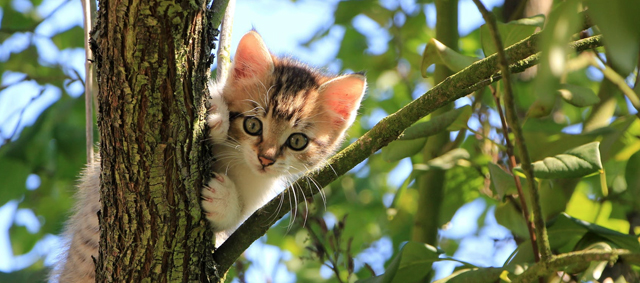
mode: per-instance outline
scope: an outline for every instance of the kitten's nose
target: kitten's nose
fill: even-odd
[[[271,165],[276,161],[271,158],[270,158],[263,156],[259,156],[260,163],[265,167]]]

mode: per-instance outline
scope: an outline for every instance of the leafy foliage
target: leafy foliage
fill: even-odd
[[[639,253],[640,223],[631,216],[640,214],[640,124],[636,111],[613,83],[601,79],[603,72],[582,63],[584,57],[613,66],[617,76],[638,94],[637,66],[640,41],[635,19],[640,5],[632,0],[616,1],[560,0],[550,14],[499,24],[498,28],[505,47],[518,42],[543,27],[538,45],[542,53],[535,79],[519,77],[513,85],[516,96],[516,105],[535,172],[536,180],[527,180],[514,168],[509,168],[505,138],[514,139],[502,125],[498,107],[504,86],[497,82],[456,102],[455,109],[437,116],[426,117],[406,130],[400,138],[324,189],[326,211],[320,199],[304,204],[291,224],[283,221],[268,232],[265,243],[287,251],[292,257],[282,261],[299,281],[314,282],[359,280],[363,282],[414,282],[433,279],[437,269],[433,262],[459,262],[457,270],[436,282],[493,282],[515,278],[534,264],[530,241],[519,198],[526,197],[518,194],[514,178],[536,184],[553,252],[623,249]],[[496,52],[485,25],[470,31],[460,39],[460,50],[452,50],[436,40],[434,28],[426,25],[433,1],[403,4],[366,0],[337,2],[332,23],[318,30],[304,45],[310,45],[328,36],[334,27],[345,31],[334,64],[348,70],[366,70],[369,83],[368,97],[362,102],[361,117],[349,131],[349,137],[359,137],[383,116],[398,110],[435,84],[429,64],[442,64],[455,71],[461,70],[478,59]],[[39,116],[38,120],[14,137],[2,131],[7,143],[0,147],[0,169],[5,184],[0,194],[0,205],[13,201],[37,215],[41,226],[35,234],[15,221],[10,231],[14,254],[25,254],[45,235],[58,233],[72,203],[73,183],[84,161],[83,103],[65,94]],[[38,35],[36,30],[45,20],[33,10],[19,11],[4,0],[0,42],[9,42],[20,32],[32,36],[28,46],[14,50],[7,58],[0,58],[0,69],[24,74],[22,81],[32,81],[43,87],[46,83],[67,92],[65,84],[81,79],[63,62],[44,63],[34,38],[45,38],[61,50],[82,47],[82,30],[77,26],[50,36]],[[441,210],[437,218],[442,231],[437,247],[411,241],[417,207],[421,206],[416,178],[435,169],[446,170]],[[597,261],[591,264],[580,263],[567,267],[567,275],[577,281],[602,280],[588,275],[609,268]],[[595,34],[603,34],[605,48],[576,54],[567,46],[570,41]],[[446,132],[452,137],[436,158],[426,160],[421,153],[433,135]],[[13,281],[42,275],[42,261],[21,272],[2,276]],[[587,13],[596,26],[581,32],[583,17],[577,11],[588,6]],[[26,190],[26,179],[33,174],[39,176],[40,184],[36,190]],[[476,217],[464,212],[478,200],[485,204]],[[486,239],[489,247],[468,247],[468,239]],[[388,38],[372,52],[371,39],[383,34]],[[482,248],[490,259],[478,255],[463,257],[472,250]],[[3,80],[1,96],[15,95]],[[370,32],[360,24],[363,20],[375,26],[377,34]],[[488,230],[499,230],[497,223],[507,228],[509,233],[491,234]],[[241,277],[248,262],[242,261],[235,274]],[[477,227],[466,233],[453,233],[463,227]],[[500,245],[509,242],[515,250]]]
[[[4,185],[0,192],[0,206],[18,202],[15,212],[7,214],[12,225],[8,231],[11,242],[11,251],[16,257],[21,255],[22,262],[15,260],[18,266],[30,261],[35,263],[25,269],[12,273],[2,274],[2,282],[43,282],[47,271],[43,267],[43,257],[51,247],[38,245],[45,236],[60,233],[68,211],[73,203],[72,197],[77,177],[86,160],[84,146],[84,103],[70,85],[80,81],[76,67],[60,55],[51,62],[51,54],[46,54],[42,46],[53,41],[53,45],[46,45],[50,53],[72,52],[83,47],[83,29],[77,25],[64,28],[60,27],[53,33],[46,32],[42,33],[43,29],[51,29],[52,23],[46,20],[53,15],[48,9],[57,10],[72,4],[67,1],[49,4],[47,9],[35,10],[36,1],[25,10],[24,3],[11,6],[12,1],[1,1],[2,19],[0,26],[0,40],[3,56],[0,60],[0,69],[3,73],[0,89],[0,102],[12,107],[3,107],[7,112],[1,114],[0,141],[0,169]],[[21,100],[27,102],[16,107],[14,103]],[[55,98],[55,93],[63,93],[59,98]],[[36,216],[26,220],[25,215]],[[52,97],[58,100],[51,105]],[[2,258],[13,263],[14,259]]]

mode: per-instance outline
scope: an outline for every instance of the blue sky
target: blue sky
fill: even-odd
[[[289,1],[267,0],[245,1],[239,0],[236,5],[232,42],[233,51],[244,33],[254,28],[258,30],[273,53],[280,55],[290,55],[317,67],[327,66],[330,71],[339,72],[338,66],[332,62],[345,29],[333,27],[329,37],[307,48],[298,47],[300,43],[308,40],[318,28],[332,24],[333,11],[337,1],[310,0],[293,2]],[[33,123],[39,114],[63,94],[60,90],[52,86],[44,86],[44,91],[39,94],[43,87],[31,82],[25,82],[0,92],[0,130],[5,137],[14,130]],[[60,50],[46,37],[82,24],[80,0],[72,0],[57,10],[53,16],[38,27],[34,39],[43,65],[63,64],[71,77],[75,75],[73,68],[84,77],[84,53],[82,49]],[[17,202],[12,202],[0,207],[0,271],[9,271],[23,268],[49,252],[57,241],[56,236],[48,236],[28,255],[12,255],[8,237],[8,227],[11,215],[16,214],[19,222],[33,229],[39,229],[36,216],[28,210],[17,209]],[[449,238],[464,239],[461,245],[486,246],[496,232],[504,237],[505,230],[478,231],[476,219],[486,207],[485,201],[479,200],[468,204],[461,208],[452,221],[449,229],[442,234]],[[278,278],[277,282],[294,282],[295,278],[283,266],[275,264],[280,257],[287,258],[288,253],[281,254],[277,248],[265,245],[258,242],[245,253],[250,258],[266,258],[247,271],[248,282],[261,282],[268,278]],[[375,53],[385,52],[387,36],[373,21],[358,16],[353,22],[357,29],[370,36],[366,52]],[[476,28],[484,22],[471,0],[460,0],[460,30],[463,35]],[[384,261],[392,255],[389,238],[378,242],[378,254],[368,250],[366,256],[356,257],[360,261],[366,261],[374,267],[378,274],[382,272]],[[18,51],[28,47],[28,34],[18,34],[7,40],[0,49],[0,60],[6,60],[11,51]],[[391,183],[401,183],[411,170],[411,163],[404,161],[393,171],[397,178],[390,178]],[[35,10],[44,17],[52,12],[65,0],[47,0]],[[478,250],[461,248],[459,252],[460,259],[472,262]],[[7,85],[21,78],[21,74],[2,72],[2,85]],[[29,0],[13,0],[15,9],[28,10],[32,8]],[[83,89],[80,83],[72,83],[66,91],[73,96],[79,96]],[[427,25],[435,26],[435,7],[427,5]],[[454,265],[450,263],[442,263],[438,269],[439,277],[450,273]],[[382,4],[387,7],[398,5],[412,5],[412,1],[382,0]],[[493,258],[494,262],[484,262],[492,265],[501,264],[500,259],[507,256],[514,247],[505,247],[506,255]],[[372,124],[384,117],[385,112],[377,112],[376,116],[368,119]],[[489,8],[502,3],[502,0],[483,1]],[[16,113],[27,105],[19,126]],[[493,218],[487,216],[486,225],[497,227]],[[11,95],[19,92],[26,95]],[[333,216],[328,214],[329,223]],[[38,97],[31,103],[33,96]],[[322,275],[328,275],[326,269]]]

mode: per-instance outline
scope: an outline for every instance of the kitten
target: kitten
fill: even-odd
[[[282,191],[286,182],[322,164],[340,145],[346,130],[353,122],[366,88],[365,76],[356,74],[333,77],[326,76],[307,66],[287,58],[277,58],[270,53],[258,33],[252,30],[243,36],[237,49],[233,64],[226,82],[210,84],[212,107],[207,121],[211,130],[210,134],[214,144],[213,151],[217,160],[214,164],[215,178],[211,179],[202,191],[202,207],[216,234],[217,246],[250,215]]]
[[[339,147],[346,129],[352,124],[366,87],[365,77],[358,74],[329,77],[291,59],[276,58],[270,54],[258,33],[252,31],[243,36],[237,49],[235,59],[226,82],[209,83],[211,95],[207,120],[213,145],[215,177],[209,181],[202,191],[202,207],[216,234],[216,246],[220,245],[247,217],[283,190],[285,182],[316,168]],[[91,282],[95,280],[93,257],[98,258],[99,238],[99,227],[97,213],[101,208],[99,197],[100,160],[96,160],[85,169],[79,185],[78,200],[73,214],[66,226],[65,235],[66,258],[58,262],[49,278],[63,282]]]

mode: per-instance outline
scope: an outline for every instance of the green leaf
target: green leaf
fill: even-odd
[[[513,203],[509,202],[505,202],[497,205],[495,211],[495,216],[497,223],[505,227],[511,231],[515,235],[521,238],[525,239],[529,239],[529,234],[528,230],[527,225],[523,217],[521,212],[516,210]]]
[[[431,266],[434,262],[439,260],[439,255],[435,247],[423,243],[413,242],[408,242],[403,248],[400,263],[397,271],[391,282],[396,283],[419,282],[423,282],[431,274],[432,270]]]
[[[507,195],[516,194],[517,190],[513,176],[501,168],[497,165],[493,163],[489,163],[488,166],[489,171],[491,180],[491,185],[493,189],[495,195],[502,199]]]
[[[360,14],[364,11],[375,9],[382,9],[378,3],[378,1],[370,0],[360,0],[358,1],[340,1],[337,6],[334,15],[334,19],[336,24],[349,25],[353,18]]]
[[[558,94],[566,101],[571,104],[577,107],[584,107],[591,106],[599,102],[600,100],[593,90],[587,87],[577,85],[567,84],[561,84],[560,89],[557,90]]]
[[[76,26],[68,30],[57,34],[51,38],[51,39],[56,46],[61,50],[68,48],[73,48],[77,47],[80,48],[84,47],[84,30],[81,26]]]
[[[395,275],[398,269],[401,260],[402,254],[398,254],[393,260],[385,270],[384,274],[356,281],[358,283],[388,283],[392,282],[393,278]]]
[[[35,44],[18,53],[12,53],[8,60],[5,62],[0,62],[0,69],[9,70],[26,74],[32,79],[42,85],[47,84],[51,84],[62,88],[63,83],[63,79],[57,79],[53,80],[50,78],[65,76],[61,69],[41,65],[38,61],[39,57]]]
[[[535,177],[544,179],[567,178],[576,178],[597,172],[603,168],[601,161],[599,149],[599,142],[592,142],[567,151],[563,154],[559,154],[553,157],[544,158],[543,160],[532,163],[534,173]]]
[[[430,160],[425,164],[414,164],[414,171],[427,171],[432,169],[436,169],[447,170],[452,168],[456,165],[459,160],[464,159],[469,159],[470,157],[469,153],[465,149],[461,148],[456,148],[442,155],[437,157]]]
[[[26,191],[26,181],[28,176],[31,172],[30,168],[24,164],[22,160],[6,157],[0,158],[0,172],[2,172],[2,189],[0,189],[0,205],[4,205],[6,202],[20,198]]]
[[[385,147],[381,151],[382,158],[388,162],[392,162],[400,160],[406,157],[412,156],[418,153],[424,146],[426,142],[427,138],[419,138],[421,139],[407,140],[397,140],[390,143]]]
[[[42,235],[39,233],[32,233],[27,230],[25,226],[21,226],[15,225],[15,221],[14,224],[10,227],[9,232],[10,237],[11,241],[12,250],[14,254],[25,254],[29,252],[35,245],[38,241]]]
[[[450,275],[444,278],[435,281],[432,283],[463,283],[467,282],[482,283],[489,283],[498,282],[501,274],[504,270],[503,268],[490,268],[480,268],[464,269],[456,271]]]
[[[640,174],[638,174],[640,171],[640,151],[637,151],[628,159],[625,170],[625,178],[627,185],[627,190],[631,196],[636,196],[634,199],[634,204],[636,208],[640,208],[640,199],[638,196],[640,196]]]
[[[45,268],[38,269],[28,268],[19,270],[9,273],[0,272],[0,282],[46,282],[47,280],[49,269]]]
[[[2,20],[0,25],[3,29],[20,31],[24,32],[31,31],[36,27],[37,23],[36,19],[37,15],[36,13],[22,13],[17,11],[10,7],[4,7],[3,11]]]
[[[582,23],[582,19],[578,12],[581,8],[582,1],[578,0],[568,0],[561,3],[550,13],[548,22],[541,34],[540,46],[541,52],[540,63],[538,69],[538,74],[535,79],[536,88],[534,93],[539,100],[534,109],[530,111],[533,117],[539,117],[547,115],[552,108],[554,103],[555,93],[558,88],[560,78],[565,72],[567,58],[570,51],[568,44],[572,38],[573,34],[577,32]]]
[[[551,231],[559,235],[564,234],[585,236],[587,232],[589,232],[607,240],[618,248],[627,249],[633,252],[640,252],[640,244],[635,236],[618,232],[595,224],[591,223],[572,217],[565,213],[561,213],[555,220],[549,229],[549,237],[551,240]],[[584,244],[591,244],[589,243],[581,243]]]
[[[428,137],[446,130],[452,131],[459,130],[466,127],[468,119],[469,119],[472,113],[471,107],[468,105],[452,110],[435,117],[428,121],[416,123],[408,128],[400,135],[399,140],[409,140]]]
[[[385,270],[385,274],[357,281],[359,283],[395,283],[422,282],[431,274],[432,270],[431,266],[433,262],[441,260],[435,247],[422,243],[414,242],[410,241],[405,244],[399,254],[393,260]]]
[[[545,20],[545,15],[537,15],[532,17],[506,23],[497,22],[498,32],[502,41],[502,43],[505,48],[514,44],[526,38],[534,33],[537,28],[542,28]],[[487,24],[485,24],[480,27],[480,35],[482,48],[486,57],[498,52],[494,42]]]
[[[479,59],[477,58],[463,55],[448,47],[434,38],[431,38],[426,46],[422,56],[421,69],[422,77],[428,77],[427,70],[428,67],[434,64],[445,64],[452,72],[457,72],[465,68]]]
[[[588,6],[587,12],[602,33],[603,37],[604,45],[607,51],[607,56],[623,75],[631,73],[636,65],[638,56],[640,49],[640,30],[638,26],[637,16],[640,15],[640,3],[636,0],[619,0],[613,1],[593,0],[585,1]]]

